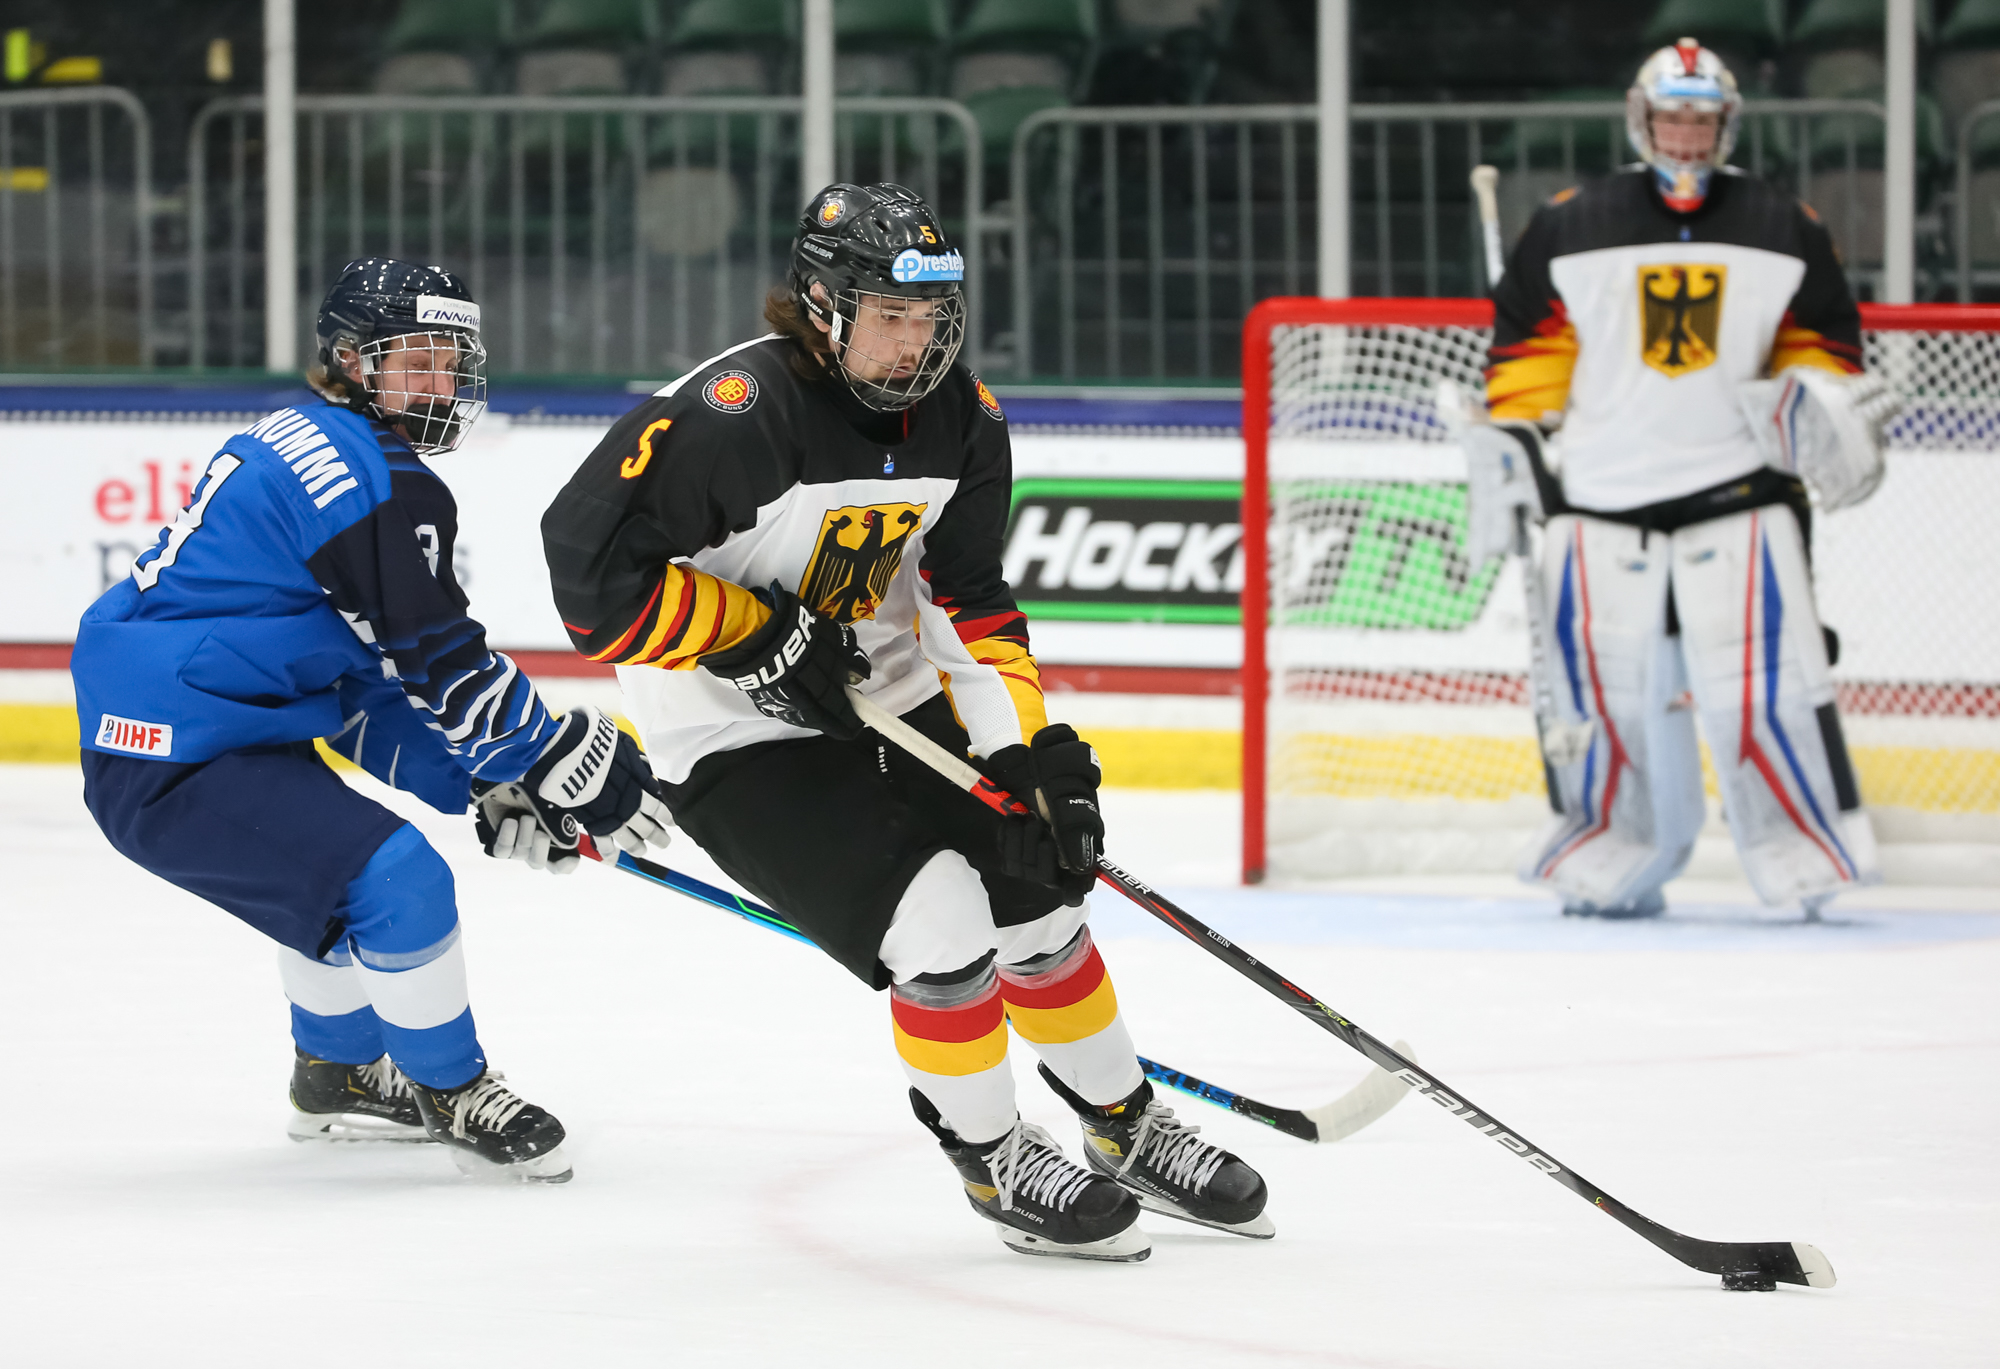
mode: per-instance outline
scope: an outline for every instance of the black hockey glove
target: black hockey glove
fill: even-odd
[[[580,706],[568,712],[558,733],[519,782],[473,781],[476,828],[482,847],[490,857],[525,860],[531,867],[566,875],[580,862],[581,833],[613,840],[619,847],[639,855],[649,844],[666,846],[671,819],[658,783],[638,746],[600,710]]]
[[[852,627],[807,610],[796,595],[774,581],[769,589],[754,592],[773,609],[771,619],[737,646],[701,656],[699,664],[745,693],[760,713],[798,727],[816,730],[841,741],[858,737],[864,728],[845,695],[845,686],[869,678],[872,669]]]
[[[1005,821],[999,838],[1003,873],[1059,889],[1070,907],[1081,903],[1093,885],[1105,830],[1096,795],[1102,777],[1095,751],[1066,724],[1053,724],[1038,731],[1029,745],[1011,745],[986,758],[982,767],[994,781],[1032,809],[1037,816]]]

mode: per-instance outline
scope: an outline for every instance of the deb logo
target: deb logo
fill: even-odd
[[[964,273],[963,257],[955,248],[938,255],[927,255],[913,247],[900,252],[891,264],[891,275],[899,283],[930,281],[962,281]]]
[[[99,747],[141,755],[166,756],[171,754],[173,730],[171,725],[148,722],[104,714],[94,741]]]
[[[740,412],[750,407],[756,400],[758,388],[756,379],[748,373],[740,370],[732,370],[717,375],[706,384],[703,390],[703,398],[711,407],[726,413]]]

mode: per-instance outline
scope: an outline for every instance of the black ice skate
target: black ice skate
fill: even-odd
[[[1086,1158],[1092,1169],[1135,1193],[1144,1209],[1259,1240],[1273,1238],[1276,1229],[1264,1212],[1268,1192],[1262,1178],[1237,1156],[1198,1140],[1198,1128],[1181,1123],[1170,1108],[1154,1100],[1150,1082],[1144,1082],[1122,1102],[1101,1107],[1087,1103],[1067,1087],[1044,1064],[1039,1067],[1044,1080],[1078,1113],[1086,1143]]]
[[[973,1209],[995,1225],[1002,1240],[1011,1249],[1026,1255],[1118,1262],[1143,1262],[1151,1253],[1150,1239],[1135,1226],[1140,1206],[1122,1188],[1069,1161],[1042,1128],[1019,1121],[1000,1139],[971,1146],[943,1123],[939,1111],[914,1087],[909,1094],[918,1118],[938,1137],[942,1149],[958,1171]]]
[[[286,1129],[292,1140],[430,1142],[412,1093],[413,1084],[385,1055],[371,1063],[355,1065],[323,1060],[297,1049],[290,1096],[294,1111]]]
[[[515,1095],[490,1070],[466,1084],[452,1090],[439,1090],[413,1083],[411,1087],[429,1137],[446,1145],[462,1172],[475,1177],[502,1177],[549,1183],[568,1182],[573,1172],[560,1147],[566,1133],[559,1120]]]

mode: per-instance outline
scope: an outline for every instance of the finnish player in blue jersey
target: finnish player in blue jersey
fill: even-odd
[[[570,1178],[561,1124],[489,1073],[470,1011],[452,871],[403,819],[345,784],[315,753],[316,737],[379,778],[451,814],[475,802],[485,851],[564,874],[578,863],[579,829],[637,851],[666,841],[667,813],[642,753],[597,709],[551,714],[512,659],[490,649],[452,572],[457,507],[423,457],[454,449],[486,407],[479,310],[457,278],[441,268],[370,258],[346,266],[318,315],[318,359],[309,376],[322,400],[272,413],[222,445],[174,522],[82,619],[73,656],[88,808],[113,845],[137,864],[223,908],[278,942],[296,1047],[291,1135],[303,1138],[443,1141],[462,1168],[553,1182]]]

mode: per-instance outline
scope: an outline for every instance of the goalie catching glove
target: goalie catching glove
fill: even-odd
[[[1868,374],[1841,376],[1814,367],[1794,366],[1772,379],[1748,382],[1738,389],[1739,403],[1767,465],[1803,479],[1817,495],[1820,508],[1829,512],[1859,503],[1871,495],[1883,479],[1882,433],[1900,404],[1878,377]]]
[[[845,687],[868,678],[872,669],[852,627],[806,609],[798,596],[774,581],[768,589],[753,592],[773,609],[770,619],[736,646],[702,655],[699,664],[746,694],[759,713],[797,727],[819,731],[838,740],[853,740],[864,728],[845,695]]]
[[[519,782],[473,781],[477,833],[485,853],[496,858],[525,860],[530,867],[567,875],[579,864],[583,833],[610,840],[633,854],[643,853],[648,844],[666,846],[671,819],[660,788],[637,744],[599,709],[580,707],[570,710],[556,736]]]
[[[1030,745],[1017,744],[1000,749],[981,763],[986,774],[1037,815],[1006,820],[999,837],[1003,873],[1061,890],[1069,907],[1079,905],[1094,883],[1105,830],[1096,795],[1102,776],[1094,749],[1065,724],[1050,724],[1036,733]]]

